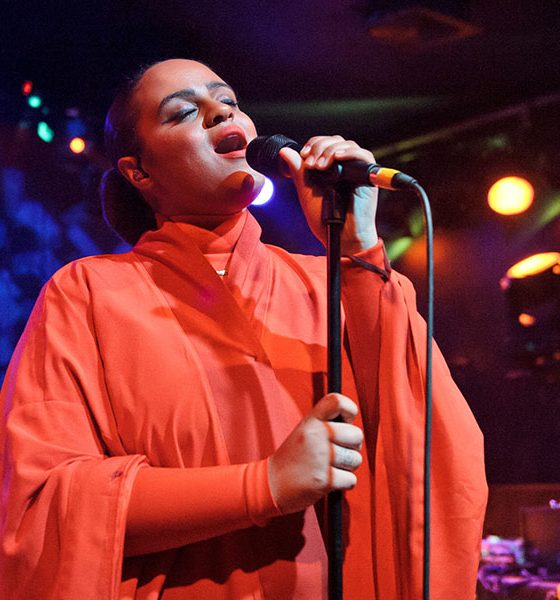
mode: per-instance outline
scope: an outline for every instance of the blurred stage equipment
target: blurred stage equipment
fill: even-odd
[[[510,316],[510,325],[512,333],[512,351],[522,357],[529,358],[533,364],[542,365],[560,361],[560,252],[542,252],[528,257],[512,266],[499,283],[506,294]]]

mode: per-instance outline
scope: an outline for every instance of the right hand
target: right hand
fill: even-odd
[[[360,451],[363,440],[363,433],[361,429],[351,424],[358,413],[357,405],[345,395],[331,393],[322,398],[292,432],[269,459],[269,481],[271,493],[281,512],[287,514],[300,511],[313,504],[331,491],[352,489],[358,481],[354,472],[362,462]],[[331,422],[339,415],[344,422]]]
[[[325,188],[314,183],[309,176],[310,172],[327,170],[336,162],[352,160],[360,160],[371,164],[375,163],[375,158],[369,150],[360,147],[356,142],[335,136],[315,136],[309,139],[300,153],[291,148],[285,147],[281,149],[280,156],[289,171],[296,188],[302,209],[311,230],[318,239],[326,246],[327,230],[322,218],[322,210]],[[373,247],[378,241],[375,219],[377,207],[378,189],[370,185],[355,187],[348,205],[345,224],[341,234],[341,255],[348,256]]]

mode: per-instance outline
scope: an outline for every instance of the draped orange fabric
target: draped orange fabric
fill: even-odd
[[[0,587],[4,598],[109,599],[326,598],[326,555],[316,510],[266,519],[252,513],[254,491],[246,468],[269,456],[325,391],[326,347],[325,259],[291,254],[259,242],[260,229],[252,217],[243,215],[238,223],[226,277],[219,277],[203,253],[228,250],[203,248],[191,224],[166,222],[156,231],[146,233],[131,253],[82,259],[62,268],[45,286],[13,358],[1,396],[6,423],[1,432],[3,497]],[[343,359],[343,392],[359,401],[366,440],[357,488],[346,494],[345,599],[414,600],[421,597],[424,321],[417,315],[411,283],[393,270],[386,279],[344,258],[343,299],[347,343]],[[434,399],[432,599],[473,598],[486,491],[480,433],[437,350],[434,368]],[[233,465],[224,493],[238,500],[242,528],[167,551],[123,559],[126,513],[137,470],[150,466],[184,468]],[[381,244],[361,256],[382,270],[386,268]],[[201,496],[201,506],[213,499]]]

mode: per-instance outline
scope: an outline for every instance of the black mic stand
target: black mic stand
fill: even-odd
[[[327,235],[327,286],[328,338],[327,342],[328,360],[327,376],[329,393],[340,393],[342,381],[341,372],[341,285],[340,276],[341,234],[346,218],[346,207],[351,197],[353,187],[339,182],[336,186],[327,188],[324,193],[322,208],[322,221],[326,225]],[[343,495],[340,490],[329,493],[327,501],[328,506],[327,529],[329,600],[342,600],[343,588],[343,548],[342,531],[343,527],[342,510]]]
[[[328,356],[328,393],[340,393],[342,381],[341,372],[341,285],[340,276],[341,234],[346,218],[346,208],[351,200],[354,187],[346,182],[339,182],[334,185],[326,188],[323,195],[322,214],[322,221],[327,231],[327,284],[328,340],[327,344]],[[426,345],[426,406],[424,460],[424,489],[423,592],[423,600],[430,600],[430,538],[431,508],[430,495],[431,479],[430,475],[432,427],[432,346],[433,324],[433,230],[430,205],[424,189],[414,181],[413,188],[423,203],[426,226],[428,265],[428,311]],[[343,494],[339,491],[329,493],[327,501],[328,507],[327,525],[328,577],[329,600],[342,600],[343,590],[343,556],[344,552],[342,535],[343,525],[342,510]]]

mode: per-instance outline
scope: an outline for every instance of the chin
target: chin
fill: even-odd
[[[256,198],[264,184],[265,179],[263,175],[251,169],[250,171],[237,171],[228,176],[222,183],[220,187],[220,191],[224,196],[224,201],[228,201],[227,197],[230,197],[232,202],[240,202],[244,204],[243,208],[249,205]]]

